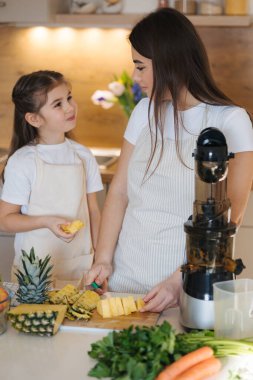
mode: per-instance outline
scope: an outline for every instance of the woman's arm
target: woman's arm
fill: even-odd
[[[253,174],[253,152],[239,152],[241,153],[236,153],[234,158],[229,160],[228,181],[227,180],[228,197],[231,202],[231,220],[239,226],[242,222],[243,218],[246,208],[249,197],[252,184]]]
[[[71,222],[65,218],[54,216],[33,216],[25,215],[21,214],[21,206],[5,202],[0,199],[0,231],[17,233],[18,232],[25,232],[41,228],[47,228],[51,230],[56,236],[68,242],[74,238],[74,234],[68,234],[63,231],[60,227],[61,224],[68,224]]]
[[[90,193],[88,194],[87,195],[87,199],[89,212],[90,222],[91,233],[92,243],[94,250],[96,250],[98,236],[100,223],[101,215],[100,216],[100,211],[97,200],[97,196],[96,193]]]
[[[111,273],[111,266],[116,245],[128,202],[127,191],[127,175],[128,165],[134,146],[125,140],[124,140],[116,172],[110,186],[103,210],[97,247],[95,255],[95,261],[93,266],[86,277],[86,281],[87,285],[94,281],[98,282],[100,285]]]

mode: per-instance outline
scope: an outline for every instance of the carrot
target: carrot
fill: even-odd
[[[193,366],[174,379],[175,380],[205,380],[210,376],[214,375],[219,372],[220,368],[221,368],[221,364],[220,360],[214,357],[205,360]]]
[[[157,376],[156,380],[172,380],[179,375],[185,371],[189,368],[204,360],[209,359],[207,358],[213,357],[213,349],[207,346],[204,346],[181,357],[176,361],[170,365],[169,365]]]

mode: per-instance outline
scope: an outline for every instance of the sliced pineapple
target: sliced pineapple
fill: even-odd
[[[67,304],[72,303],[68,300],[72,300],[72,298],[77,295],[78,296],[79,296],[79,292],[77,288],[71,284],[68,284],[60,290],[59,291],[55,291],[49,292],[49,302],[53,304]]]
[[[98,302],[97,307],[97,312],[104,318],[109,318],[124,315],[128,315],[139,310],[145,305],[144,301],[140,298],[135,301],[132,295],[127,297],[111,297],[106,299],[102,299]]]
[[[117,311],[119,316],[124,315],[124,311],[123,306],[121,300],[121,298],[119,297],[115,297],[115,302],[117,307]]]
[[[136,304],[134,299],[133,296],[129,296],[127,297],[128,301],[128,304],[130,312],[136,312],[137,310]]]
[[[116,297],[112,297],[108,298],[108,300],[111,314],[112,316],[116,316],[123,315],[124,313],[122,308],[122,312],[120,315],[119,310],[117,306]]]
[[[96,308],[97,304],[100,299],[100,297],[96,292],[89,290],[87,290],[81,294],[74,304],[75,307],[78,307],[83,308],[87,310],[92,310]]]
[[[74,220],[73,222],[68,225],[65,225],[63,224],[60,226],[63,231],[70,234],[73,234],[77,232],[82,228],[84,227],[84,222],[83,222],[80,220]]]
[[[97,312],[104,318],[108,318],[112,317],[109,301],[108,299],[103,299],[99,301],[97,305]]]
[[[145,303],[143,299],[142,298],[138,298],[136,301],[136,306],[138,311],[142,309],[145,305]]]
[[[19,331],[27,333],[37,334],[43,336],[48,336],[56,334],[65,316],[67,308],[65,305],[59,305],[37,304],[22,304],[12,309],[8,312],[8,316],[10,320],[13,327]]]

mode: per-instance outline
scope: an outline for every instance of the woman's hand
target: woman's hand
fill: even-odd
[[[179,301],[179,297],[181,286],[181,279],[176,276],[174,278],[173,276],[168,279],[160,283],[153,288],[143,299],[146,304],[141,311],[160,312],[170,307],[174,307],[178,306]]]
[[[84,282],[86,286],[90,286],[92,282],[96,282],[97,284],[101,286],[101,290],[97,289],[98,293],[103,293],[107,291],[107,278],[111,275],[112,271],[112,265],[107,263],[94,263],[90,270],[84,275]]]

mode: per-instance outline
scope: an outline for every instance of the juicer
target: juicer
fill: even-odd
[[[234,246],[234,239],[236,232],[236,225],[230,221],[231,207],[230,201],[227,197],[227,176],[229,159],[234,157],[233,153],[228,154],[227,146],[225,137],[221,131],[215,128],[206,128],[200,134],[197,140],[196,148],[193,153],[195,164],[195,200],[193,204],[193,213],[183,226],[186,233],[186,256],[187,262],[181,268],[183,280],[180,298],[180,323],[187,329],[214,329],[213,283],[230,280],[243,270],[244,266],[241,259],[233,260]]]

